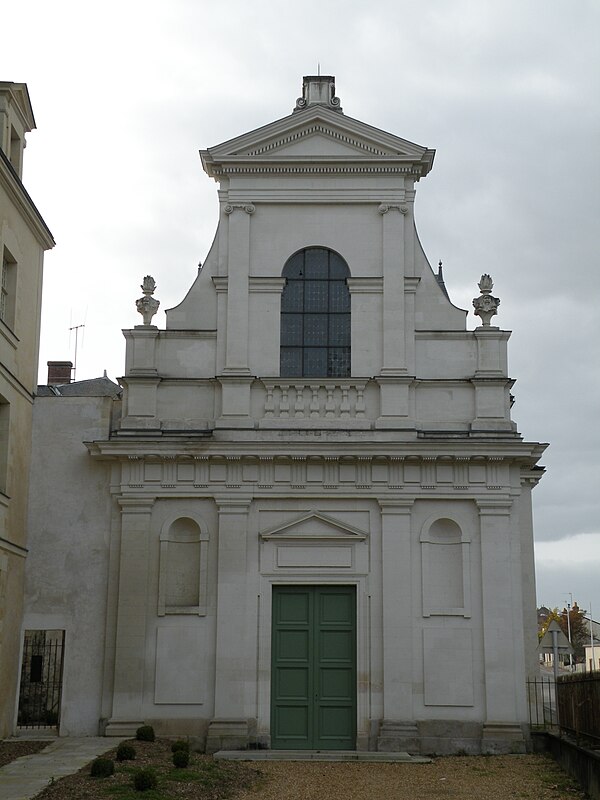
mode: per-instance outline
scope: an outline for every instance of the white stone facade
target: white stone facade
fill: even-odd
[[[22,183],[23,158],[27,135],[36,127],[26,83],[0,81],[0,739],[10,735],[15,725],[15,697],[18,685],[25,565],[29,547],[26,524],[31,446],[33,395],[37,384],[44,252],[55,245],[52,235]]]
[[[146,323],[124,332],[127,346],[121,422],[87,444],[95,470],[110,481],[110,502],[105,510],[107,575],[103,677],[95,689],[108,735],[129,732],[146,720],[160,732],[206,736],[207,748],[273,745],[273,596],[282,587],[353,587],[356,599],[353,746],[359,749],[490,752],[523,749],[527,718],[525,680],[537,665],[531,490],[543,471],[536,466],[544,445],[524,442],[510,416],[512,382],[507,373],[507,332],[487,324],[467,331],[465,312],[452,305],[423,253],[414,224],[415,183],[431,170],[434,152],[343,115],[330,77],[305,78],[302,97],[292,115],[201,153],[204,170],[219,183],[220,220],[213,247],[184,301],[168,311],[166,331]],[[347,271],[330,290],[328,312],[302,310],[282,323],[282,304],[290,302],[290,263],[305,297],[321,297],[325,289],[308,283],[321,260]],[[97,628],[74,635],[65,663],[101,633]],[[87,732],[99,723],[92,708],[77,723]],[[301,344],[287,359],[284,351],[301,329]],[[328,328],[327,346],[318,339],[319,325]],[[347,301],[348,317],[332,319]]]

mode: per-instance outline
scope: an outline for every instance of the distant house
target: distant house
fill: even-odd
[[[37,380],[44,252],[54,246],[53,237],[22,183],[23,158],[26,134],[36,127],[26,83],[0,82],[0,552],[0,739],[11,734],[14,727],[15,697],[18,681],[25,561],[28,551],[26,520],[31,448],[31,423],[33,400]]]
[[[537,465],[545,445],[523,439],[510,415],[512,380],[507,373],[507,332],[490,324],[498,306],[489,276],[482,276],[475,308],[482,324],[467,330],[467,312],[454,306],[420,246],[414,219],[415,187],[433,167],[434,151],[344,115],[331,76],[307,76],[292,114],[201,152],[203,170],[218,183],[219,223],[212,250],[181,304],[168,310],[165,330],[153,326],[155,281],[147,275],[138,304],[144,323],[127,331],[122,400],[114,387],[81,397],[77,386],[36,400],[36,445],[29,520],[37,551],[28,570],[26,624],[33,630],[65,630],[60,732],[129,735],[145,721],[164,734],[202,736],[208,750],[256,746],[279,749],[513,752],[524,749],[527,732],[526,677],[537,672],[531,492],[544,471]]]

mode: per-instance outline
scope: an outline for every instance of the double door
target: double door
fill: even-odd
[[[356,593],[354,586],[282,586],[273,588],[271,700],[271,747],[277,749],[355,750],[356,730]]]

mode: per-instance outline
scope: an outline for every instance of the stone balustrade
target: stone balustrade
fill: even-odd
[[[261,415],[261,426],[265,427],[287,425],[292,421],[302,424],[304,422],[312,424],[317,420],[327,425],[343,423],[355,427],[368,427],[377,414],[373,401],[377,393],[371,398],[367,388],[368,380],[345,379],[317,379],[313,381],[305,379],[275,379],[262,381],[264,388],[264,402]]]

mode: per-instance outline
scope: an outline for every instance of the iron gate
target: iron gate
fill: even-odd
[[[18,726],[26,728],[58,727],[60,720],[64,644],[65,632],[61,630],[30,630],[25,632],[21,673],[18,714]]]

